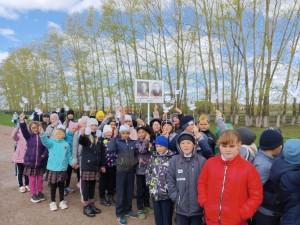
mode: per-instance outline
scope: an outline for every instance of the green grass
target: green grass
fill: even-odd
[[[0,112],[0,125],[11,126],[13,127],[15,125],[12,121],[11,123],[12,118],[12,114],[5,114],[4,112]]]

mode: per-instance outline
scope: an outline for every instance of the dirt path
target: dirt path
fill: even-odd
[[[98,192],[96,190],[96,206],[101,207],[102,213],[93,218],[88,218],[82,214],[82,204],[80,200],[79,190],[77,189],[75,184],[77,180],[75,172],[72,174],[71,187],[75,189],[76,193],[66,197],[69,205],[69,209],[52,212],[49,210],[50,196],[49,189],[45,181],[44,184],[44,193],[46,197],[45,201],[36,204],[31,202],[29,193],[20,193],[18,190],[18,185],[16,176],[14,174],[14,165],[11,161],[14,143],[10,136],[13,128],[0,125],[0,205],[0,224],[11,225],[69,225],[78,225],[85,224],[94,225],[98,224],[106,225],[117,224],[115,213],[115,207],[108,207],[100,206],[99,201]],[[154,223],[153,215],[151,215],[145,220],[141,220],[137,218],[128,218],[128,224],[136,225],[140,224],[147,225],[153,225]],[[134,198],[133,203],[134,211],[136,206],[136,201]]]

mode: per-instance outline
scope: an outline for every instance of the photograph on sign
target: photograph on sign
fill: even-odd
[[[164,82],[160,80],[150,80],[136,79],[135,82],[135,103],[163,103],[164,101]]]

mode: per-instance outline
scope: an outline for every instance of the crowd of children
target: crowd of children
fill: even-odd
[[[106,116],[103,111],[91,111],[90,116],[83,116],[76,122],[74,111],[61,109],[59,113],[43,113],[38,119],[29,123],[23,112],[13,121],[16,125],[10,137],[17,143],[12,162],[16,163],[19,191],[23,193],[30,192],[32,202],[37,203],[47,198],[43,193],[43,181],[47,182],[50,189],[50,211],[69,208],[64,196],[75,192],[70,186],[72,171],[76,170],[83,208],[83,215],[93,218],[102,211],[95,204],[96,185],[99,181],[99,201],[102,206],[115,206],[117,221],[121,224],[127,224],[126,216],[144,219],[154,214],[155,225],[169,225],[175,223],[179,225],[194,225],[199,224],[216,225],[242,225],[246,224],[257,225],[300,225],[299,213],[300,209],[299,192],[300,178],[300,140],[294,139],[283,142],[283,136],[280,129],[270,127],[263,131],[259,139],[259,145],[255,146],[256,135],[248,128],[229,129],[224,122],[220,111],[216,110],[216,123],[220,134],[216,135],[210,130],[210,121],[207,115],[201,114],[197,123],[192,115],[183,115],[180,109],[176,108],[176,113],[172,114],[170,121],[166,115],[160,120],[156,105],[154,119],[148,124],[139,118],[137,120],[121,111],[120,115],[115,117],[109,112]],[[135,195],[137,212],[133,210],[132,203]],[[57,188],[59,192],[59,201],[57,206],[56,197]]]

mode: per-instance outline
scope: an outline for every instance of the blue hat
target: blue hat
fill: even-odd
[[[183,130],[185,129],[190,125],[191,125],[195,124],[194,119],[194,117],[190,115],[185,115],[180,121],[180,125]]]
[[[158,136],[155,141],[155,145],[160,145],[165,147],[168,148],[168,139],[164,136]]]
[[[285,160],[292,164],[295,164],[300,165],[300,139],[290,139],[286,141],[284,146],[283,149],[283,155]]]

